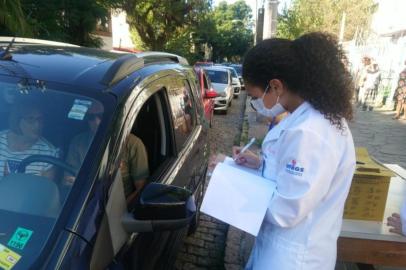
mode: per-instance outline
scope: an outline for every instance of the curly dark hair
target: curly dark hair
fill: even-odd
[[[313,32],[304,35],[294,40],[275,38],[264,40],[248,51],[244,59],[242,74],[244,80],[251,84],[265,88],[271,79],[279,79],[286,86],[289,91],[298,95],[305,100],[309,102],[312,106],[323,114],[333,125],[337,126],[340,130],[344,129],[342,119],[352,120],[353,114],[351,99],[353,95],[354,88],[351,76],[342,61],[347,58],[334,36],[327,33],[317,32]]]

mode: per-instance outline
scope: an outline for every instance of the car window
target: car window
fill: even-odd
[[[205,90],[209,89],[209,84],[207,80],[208,79],[204,73],[203,74],[203,78],[204,88]]]
[[[100,123],[103,119],[103,107],[101,103],[91,98],[50,88],[45,82],[5,76],[0,76],[0,226],[0,232],[11,232],[18,227],[24,227],[33,233],[33,243],[28,243],[22,254],[38,253],[42,244],[46,241],[60,213],[66,197],[69,193]],[[0,238],[0,243],[6,245],[8,239]]]
[[[238,78],[238,75],[236,71],[234,70],[236,69],[230,69],[232,77],[234,78]]]
[[[232,66],[236,71],[239,76],[243,75],[242,74],[242,67],[238,65],[234,65]]]
[[[229,80],[228,77],[228,72],[223,71],[211,70],[206,70],[206,72],[210,79],[212,83],[228,84]]]
[[[173,119],[174,119],[175,136],[176,144],[179,149],[184,145],[187,139],[191,133],[193,129],[196,124],[196,110],[191,90],[189,83],[185,80],[178,79],[172,81],[168,87],[169,93],[169,98],[172,110]]]

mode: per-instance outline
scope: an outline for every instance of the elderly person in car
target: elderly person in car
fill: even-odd
[[[149,174],[149,170],[147,154],[144,144],[142,142],[137,136],[131,134],[127,137],[121,153],[121,162],[120,167],[124,188],[125,195],[127,199],[127,203],[129,203],[135,198],[139,191],[144,185]],[[86,114],[85,120],[87,119],[89,130],[74,137],[70,145],[67,157],[67,163],[68,163],[78,170],[83,162],[91,142],[101,122],[104,111],[102,104],[98,102],[93,102]],[[67,175],[65,177],[65,184],[72,184],[75,180],[75,176]]]
[[[11,173],[16,173],[21,161],[30,156],[35,155],[43,155],[55,157],[58,157],[58,150],[42,136],[42,132],[44,123],[44,116],[40,109],[39,105],[27,100],[15,103],[11,109],[10,117],[9,120],[10,128],[0,132],[0,176],[5,176]],[[25,173],[45,176],[49,178],[53,177],[53,172],[52,165],[44,162],[34,162],[27,165]]]

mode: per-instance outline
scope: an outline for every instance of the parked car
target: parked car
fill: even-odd
[[[236,71],[233,67],[229,66],[219,66],[222,68],[226,69],[230,71],[232,80],[233,94],[234,98],[238,98],[239,94],[240,94],[241,88],[240,80]]]
[[[242,76],[242,65],[240,64],[233,64],[229,65],[229,66],[234,68],[236,71],[238,75],[240,82],[241,86],[241,90],[244,90],[245,88],[244,82]]]
[[[22,39],[0,38],[0,125],[0,248],[7,256],[6,268],[15,270],[24,269],[170,269],[174,264],[177,252],[186,233],[196,229],[207,167],[209,151],[202,103],[194,72],[185,59],[176,55],[164,53],[121,54],[60,43],[29,39]],[[131,201],[125,194],[123,169],[140,157],[143,143],[148,159],[136,161],[147,165],[149,173],[143,176],[147,183]],[[67,160],[73,148],[80,151],[74,157],[75,166]],[[137,136],[139,144],[129,144],[128,139]]]
[[[217,67],[213,66],[214,67],[205,67],[204,69],[206,73],[210,79],[212,86],[219,96],[215,98],[214,109],[216,111],[221,111],[226,114],[229,106],[232,104],[233,92],[231,73],[230,71],[221,67]]]
[[[214,108],[214,98],[218,96],[217,92],[212,88],[211,82],[205,71],[201,68],[195,68],[196,76],[197,76],[198,84],[200,88],[200,96],[202,97],[202,101],[205,115],[206,118],[209,123],[209,126],[212,127]]]

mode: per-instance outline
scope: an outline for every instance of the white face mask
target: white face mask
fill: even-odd
[[[279,102],[279,96],[278,96],[276,104],[271,108],[269,109],[265,107],[263,99],[268,90],[269,86],[270,85],[268,85],[262,97],[260,98],[253,99],[251,100],[251,104],[257,112],[267,117],[271,117],[273,118],[282,113],[286,111],[286,110]]]

